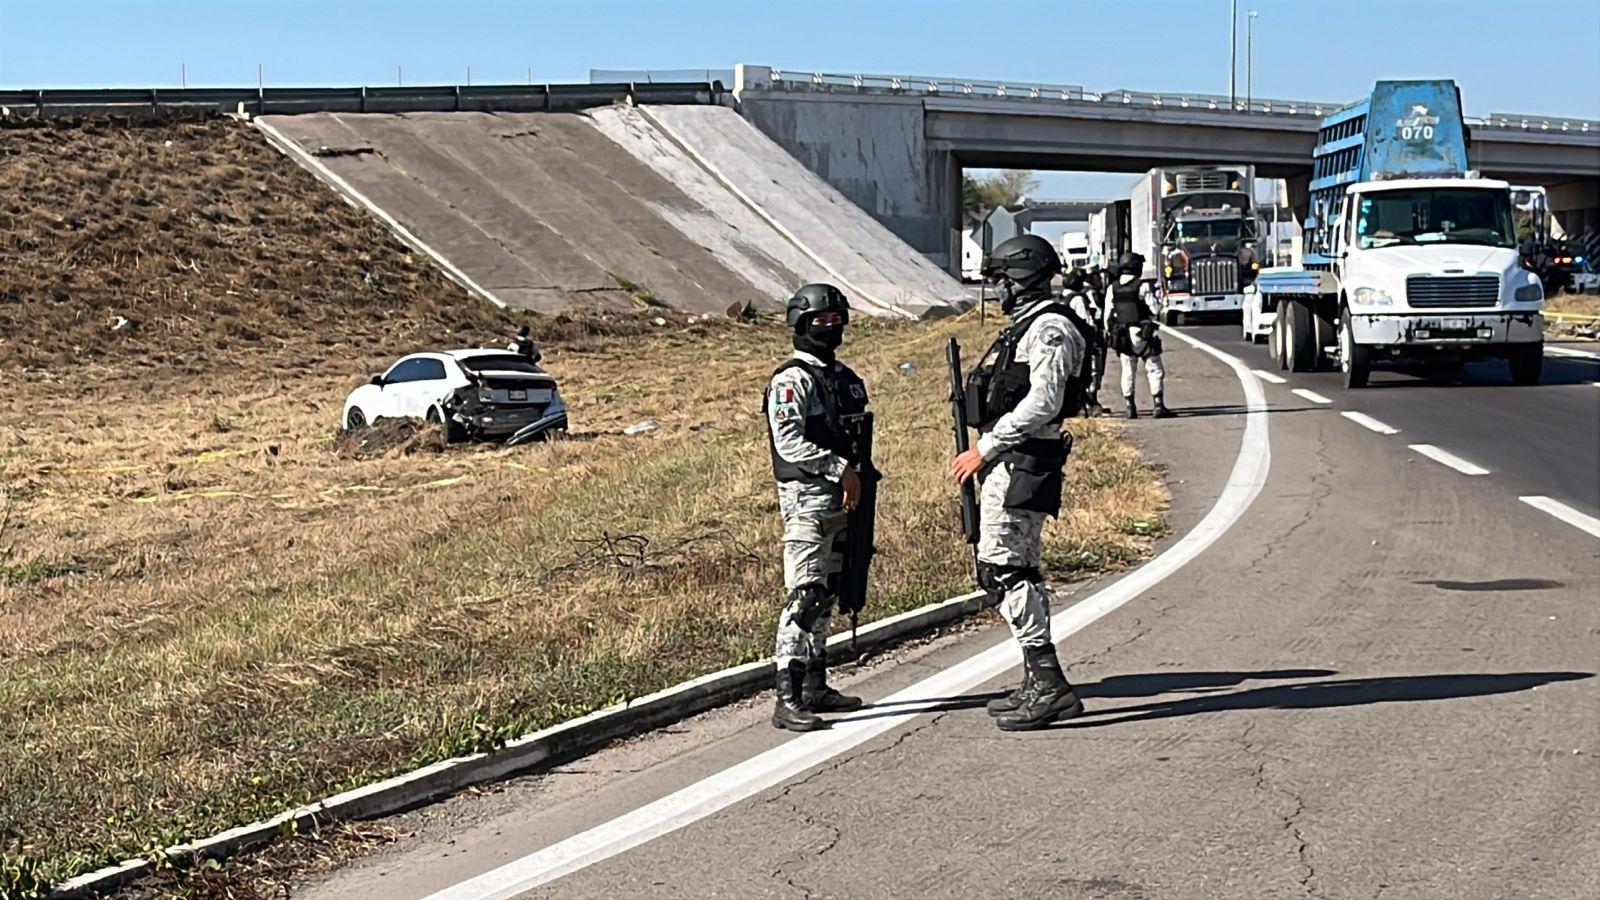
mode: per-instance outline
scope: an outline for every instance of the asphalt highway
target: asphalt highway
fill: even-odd
[[[1461,385],[1407,384],[1407,375],[1377,375],[1373,389],[1344,393],[1333,376],[1279,373],[1230,326],[1187,331],[1242,360],[1240,367],[1168,338],[1169,401],[1180,418],[1130,423],[1132,437],[1168,473],[1171,535],[1144,566],[1098,583],[1064,586],[1058,594],[1057,643],[1090,712],[1044,733],[1002,734],[979,706],[1017,676],[1003,627],[984,622],[902,650],[842,676],[843,686],[876,702],[824,737],[784,735],[768,726],[769,696],[716,711],[561,768],[396,818],[405,838],[297,888],[295,897],[618,897],[1573,898],[1600,896],[1600,537],[1521,498],[1545,496],[1582,515],[1600,515],[1600,373],[1595,362],[1551,360],[1544,387],[1502,388],[1500,372],[1468,367]]]
[[[1446,378],[1431,378],[1425,373],[1388,368],[1376,368],[1367,389],[1345,391],[1339,373],[1293,373],[1278,370],[1265,346],[1252,346],[1241,341],[1237,325],[1216,325],[1189,329],[1192,334],[1245,360],[1253,368],[1287,380],[1284,389],[1307,389],[1331,400],[1331,409],[1361,413],[1399,430],[1395,438],[1405,445],[1427,442],[1490,471],[1498,486],[1522,496],[1547,496],[1592,517],[1600,517],[1600,343],[1551,343],[1548,347],[1540,386],[1517,387],[1510,384],[1506,364],[1496,361],[1470,364]]]

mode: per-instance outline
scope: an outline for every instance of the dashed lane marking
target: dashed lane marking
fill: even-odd
[[[1352,411],[1343,411],[1341,415],[1367,429],[1383,435],[1391,435],[1399,433],[1399,430],[1363,413]]]
[[[1468,461],[1430,444],[1410,444],[1410,449],[1426,457],[1449,467],[1463,474],[1471,476],[1481,476],[1490,474],[1489,470]]]
[[[1518,497],[1521,501],[1585,532],[1600,539],[1600,519],[1590,516],[1546,496],[1533,495]]]
[[[1272,384],[1283,384],[1287,381],[1280,376],[1263,370],[1256,369],[1250,371],[1253,375],[1262,380]]]
[[[1291,390],[1292,393],[1314,403],[1327,405],[1333,403],[1330,399],[1316,392],[1302,388],[1296,388]]]

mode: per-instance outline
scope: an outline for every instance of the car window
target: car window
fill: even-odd
[[[436,358],[414,357],[403,360],[394,366],[385,376],[385,383],[402,383],[432,380],[441,380],[446,377],[444,363]]]
[[[417,364],[422,361],[413,357],[402,360],[391,368],[384,376],[385,383],[402,383],[417,380]]]

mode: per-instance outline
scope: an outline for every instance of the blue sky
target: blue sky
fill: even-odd
[[[551,0],[547,2],[358,0],[0,0],[0,87],[175,86],[186,63],[190,85],[254,85],[259,62],[269,85],[393,85],[400,65],[407,83],[461,84],[470,65],[473,83],[541,81],[584,81],[591,68],[725,68],[742,61],[796,70],[919,74],[1161,90],[1227,93],[1229,0],[1040,0],[1034,3],[838,0],[763,3],[759,0]],[[1256,96],[1343,102],[1362,96],[1379,77],[1454,77],[1469,113],[1516,111],[1600,119],[1600,0],[1542,0],[1517,4],[1484,0],[1240,0],[1239,91],[1244,92],[1244,11],[1255,8],[1254,84]],[[1100,195],[1129,179],[1049,173],[1040,195]]]

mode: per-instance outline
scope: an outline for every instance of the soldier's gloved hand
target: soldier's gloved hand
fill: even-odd
[[[841,479],[841,486],[843,490],[842,504],[845,510],[854,510],[860,501],[862,492],[862,486],[860,478],[854,468],[846,466]]]

